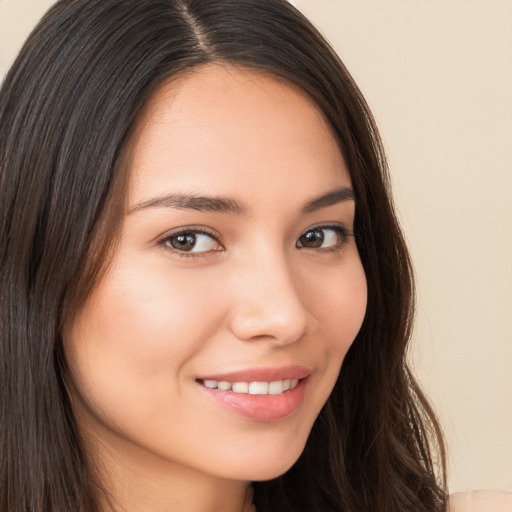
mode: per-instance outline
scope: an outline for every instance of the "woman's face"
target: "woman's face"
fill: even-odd
[[[123,464],[155,465],[236,480],[271,479],[287,470],[301,454],[312,425],[335,384],[344,357],[361,325],[366,307],[366,281],[353,236],[354,203],[349,173],[331,131],[316,105],[292,86],[259,72],[209,65],[159,87],[139,122],[133,139],[128,204],[119,243],[111,265],[65,333],[64,345],[70,371],[72,402],[83,434]]]

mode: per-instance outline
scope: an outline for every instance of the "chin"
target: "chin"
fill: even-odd
[[[272,480],[281,476],[287,472],[294,464],[298,458],[286,465],[283,465],[279,467],[273,467],[261,468],[261,470],[256,472],[251,472],[250,477],[246,480],[253,481],[265,481]]]
[[[284,446],[279,449],[275,449],[265,450],[266,454],[261,451],[252,454],[246,453],[242,457],[240,453],[233,465],[226,463],[225,468],[227,469],[229,465],[231,476],[235,476],[235,479],[249,481],[262,481],[271,480],[280,476],[287,472],[295,463],[303,452],[304,444],[291,446],[291,442],[288,446]]]

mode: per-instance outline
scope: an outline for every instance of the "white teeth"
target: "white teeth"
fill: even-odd
[[[203,383],[205,387],[212,389],[216,389],[218,384],[218,382],[214,380],[205,380]]]
[[[282,393],[284,389],[284,382],[282,381],[275,381],[270,383],[269,382],[268,390],[268,394],[273,395]]]
[[[232,384],[232,390],[236,393],[249,393],[249,383],[245,382],[237,382]]]
[[[259,395],[277,395],[294,388],[299,384],[299,379],[288,379],[280,381],[264,382],[236,382],[218,381],[210,379],[202,381],[202,382],[205,387],[212,389],[218,389],[222,391],[232,391],[236,393]]]
[[[269,383],[267,382],[251,382],[249,385],[249,394],[256,395],[263,395],[268,394]]]

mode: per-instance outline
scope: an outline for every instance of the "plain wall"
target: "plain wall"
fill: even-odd
[[[296,4],[319,28],[332,43],[362,89],[374,113],[387,148],[397,204],[416,267],[418,287],[418,313],[412,353],[412,361],[442,420],[449,446],[449,480],[451,492],[473,488],[512,489],[512,0],[295,0]],[[4,75],[26,36],[43,12],[53,3],[49,0],[0,0],[0,77]]]

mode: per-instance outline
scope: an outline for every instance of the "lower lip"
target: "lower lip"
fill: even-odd
[[[299,381],[298,385],[294,388],[277,395],[253,395],[246,393],[236,393],[232,391],[225,391],[207,388],[199,384],[204,392],[218,402],[237,413],[256,421],[266,422],[278,420],[288,416],[298,409],[305,395],[305,391],[307,382],[307,377]]]

